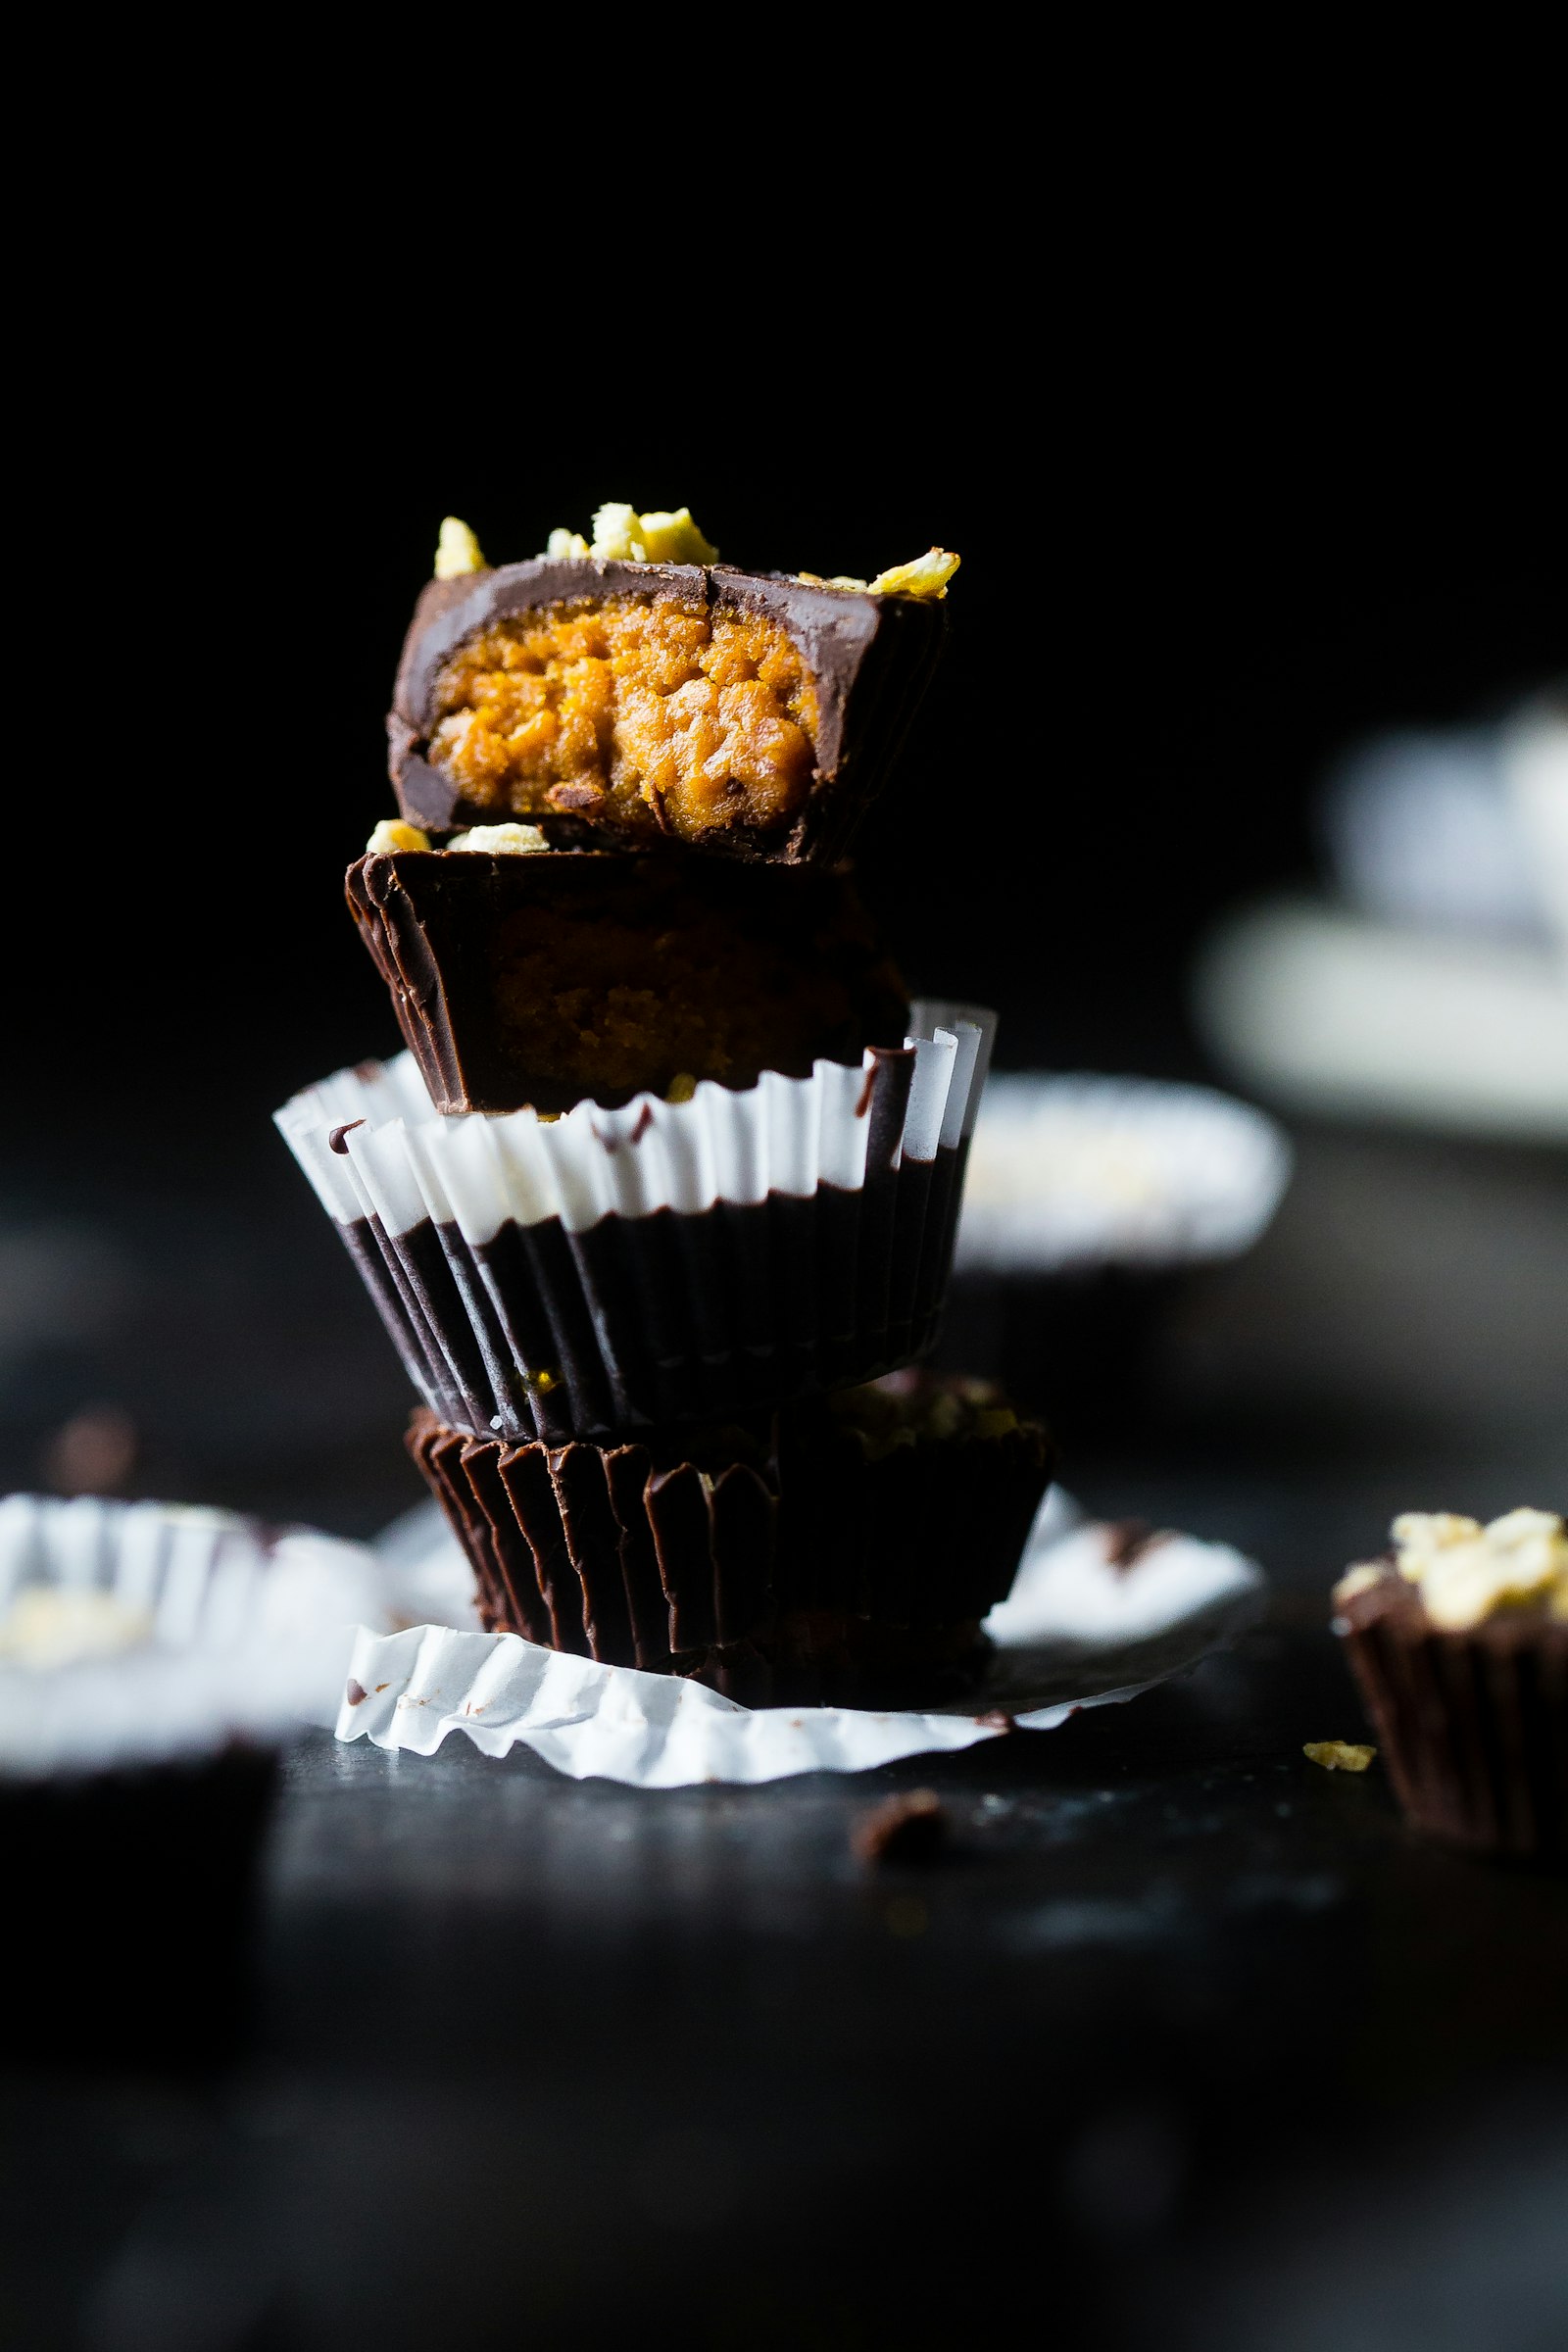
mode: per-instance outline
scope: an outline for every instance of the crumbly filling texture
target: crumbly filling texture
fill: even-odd
[[[500,620],[460,648],[438,675],[428,759],[460,785],[468,803],[505,818],[555,812],[615,822],[624,832],[697,840],[737,827],[781,831],[802,808],[812,786],[817,714],[814,688],[798,647],[771,617],[671,599],[608,598]]]
[[[775,963],[739,926],[715,920],[653,932],[599,908],[585,915],[535,907],[502,925],[493,971],[497,1015],[516,1033],[529,1065],[555,1082],[603,1099],[645,1089],[666,1096],[679,1081],[710,1079],[732,1086],[749,1085],[763,1068],[806,1076],[823,1038],[840,1031],[855,1015],[848,986],[832,973],[780,951]]]

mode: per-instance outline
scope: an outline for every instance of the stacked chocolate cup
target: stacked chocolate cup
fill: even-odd
[[[408,1442],[474,1569],[485,1623],[608,1662],[698,1676],[747,1702],[906,1700],[963,1688],[985,1654],[979,1622],[1006,1589],[1049,1473],[1047,1440],[980,1385],[912,1371],[935,1341],[994,1018],[979,1007],[909,1002],[841,857],[858,818],[886,776],[941,649],[949,559],[939,554],[869,584],[744,573],[718,565],[686,517],[603,509],[593,549],[554,533],[550,557],[492,569],[453,522],[403,651],[389,729],[401,818],[381,825],[346,879],[351,912],[389,989],[409,1053],[339,1073],[286,1104],[277,1121],[360,1268],[422,1401]]]

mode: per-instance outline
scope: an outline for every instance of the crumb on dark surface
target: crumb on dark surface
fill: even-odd
[[[870,1866],[890,1862],[924,1862],[933,1859],[947,1843],[950,1821],[949,1812],[933,1789],[920,1788],[891,1797],[858,1818],[852,1833],[852,1848],[858,1860]]]

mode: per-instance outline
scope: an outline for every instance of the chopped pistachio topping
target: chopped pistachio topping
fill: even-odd
[[[922,600],[938,600],[946,598],[948,585],[960,564],[959,556],[933,546],[925,555],[908,564],[888,568],[869,581],[849,575],[824,576],[801,570],[794,576],[805,584],[868,594],[901,595]]]
[[[1352,1567],[1339,1581],[1334,1588],[1333,1596],[1336,1602],[1345,1603],[1381,1582],[1385,1572],[1378,1563],[1364,1563]]]
[[[946,597],[949,583],[958,567],[960,558],[934,545],[927,553],[910,563],[885,570],[869,585],[872,594],[898,594],[919,599],[941,599]]]
[[[401,852],[427,852],[431,846],[428,836],[417,827],[400,818],[379,820],[366,845],[366,855],[389,855]]]
[[[550,554],[591,553],[595,559],[666,564],[710,564],[717,561],[717,550],[708,542],[692,518],[689,508],[641,514],[626,504],[607,503],[595,513],[591,548],[583,548],[579,538],[557,551],[557,539],[565,540],[567,533],[551,533]]]
[[[696,1089],[696,1079],[691,1073],[681,1072],[674,1076],[664,1099],[669,1103],[685,1102],[693,1099]]]
[[[1018,1426],[1016,1413],[1007,1406],[977,1410],[974,1425],[974,1435],[984,1439],[995,1438],[1008,1434]]]
[[[1358,1773],[1365,1772],[1378,1753],[1374,1745],[1332,1740],[1303,1743],[1303,1753],[1307,1759],[1327,1770],[1341,1770]]]
[[[1501,1609],[1541,1601],[1554,1617],[1568,1618],[1568,1529],[1558,1514],[1521,1507],[1483,1526],[1475,1520],[1450,1513],[1402,1513],[1392,1527],[1398,1574],[1418,1587],[1425,1611],[1434,1624],[1449,1630],[1467,1630]]]
[[[718,550],[707,541],[693,519],[688,507],[670,512],[646,513],[642,515],[639,535],[647,551],[647,561],[665,563],[713,564],[718,560]]]
[[[434,566],[434,576],[441,581],[486,568],[485,561],[475,535],[469,526],[458,517],[449,515],[442,519]]]
[[[448,851],[498,855],[528,854],[546,851],[549,846],[541,827],[517,822],[505,822],[497,825],[478,826],[454,835],[447,845]]]

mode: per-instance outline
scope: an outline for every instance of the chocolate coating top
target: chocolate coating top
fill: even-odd
[[[669,599],[713,610],[725,606],[764,615],[782,627],[799,649],[811,674],[818,708],[813,783],[805,808],[773,838],[741,831],[703,839],[705,853],[780,862],[829,862],[841,855],[865,806],[884,783],[943,650],[948,616],[942,602],[817,587],[783,574],[752,573],[730,565],[697,566],[541,558],[426,584],[403,647],[388,721],[389,770],[404,817],[432,832],[494,819],[498,811],[466,799],[461,783],[425,758],[436,719],[435,693],[443,667],[465,642],[510,616],[605,599]],[[534,817],[560,842],[583,839],[579,824],[546,814]],[[616,841],[612,819],[599,830],[600,840]],[[625,847],[647,847],[646,839],[626,839]]]

